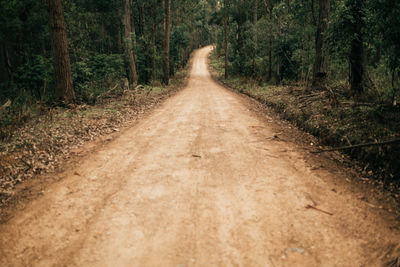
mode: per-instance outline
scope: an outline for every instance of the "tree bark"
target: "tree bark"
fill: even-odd
[[[313,82],[313,86],[324,87],[326,82],[327,74],[327,62],[328,50],[326,36],[328,25],[330,9],[330,0],[319,0],[319,14],[316,34],[315,39],[316,55],[314,63]]]
[[[157,51],[156,44],[156,34],[157,26],[156,15],[157,1],[155,0],[153,0],[153,4],[152,21],[152,61],[152,78],[153,82],[155,82],[157,78],[156,69],[156,55]]]
[[[138,77],[137,73],[135,55],[133,51],[134,43],[132,39],[132,34],[135,39],[134,33],[132,32],[131,17],[131,7],[130,0],[123,0],[123,7],[122,22],[124,33],[124,38],[123,42],[125,61],[128,79],[130,84],[136,86],[138,82]]]
[[[163,64],[163,82],[164,86],[169,84],[170,70],[170,40],[170,36],[171,14],[171,0],[162,0],[166,2],[164,2],[164,43]]]
[[[14,83],[14,79],[13,75],[11,62],[7,46],[4,42],[3,46],[4,56],[4,64],[7,71],[7,75],[8,85],[9,86]]]
[[[363,83],[364,69],[363,62],[364,54],[363,39],[363,35],[362,30],[364,22],[363,5],[364,7],[363,0],[355,0],[351,2],[350,11],[352,15],[353,19],[351,25],[352,32],[351,49],[349,57],[350,67],[350,77],[351,91],[356,95],[360,95],[364,92]]]
[[[257,47],[257,31],[256,26],[258,22],[258,0],[254,0],[253,15],[253,21],[254,33],[253,37],[254,47],[252,63],[253,72],[253,76],[255,77],[257,73],[256,72],[257,67],[256,65]]]
[[[229,21],[228,15],[227,4],[227,0],[224,0],[224,22],[223,20],[224,28],[224,55],[225,59],[224,70],[225,71],[224,75],[225,79],[227,79],[229,75],[228,74],[228,19]]]
[[[55,95],[56,101],[61,101],[67,104],[73,103],[75,99],[70,62],[66,32],[66,27],[63,12],[61,0],[47,0],[49,17],[49,22],[51,39],[54,71],[55,73]]]
[[[273,30],[271,25],[269,28],[269,41],[268,54],[268,58],[269,62],[268,63],[268,74],[267,81],[270,81],[272,78],[272,48]],[[271,3],[269,3],[270,6],[268,7],[269,19],[270,24],[272,25],[273,15],[273,4]]]
[[[117,45],[118,53],[121,53],[123,49],[122,48],[122,44],[121,31],[121,27],[119,23],[118,22],[117,33]]]

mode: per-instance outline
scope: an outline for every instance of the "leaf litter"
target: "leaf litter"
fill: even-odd
[[[95,106],[81,105],[68,109],[58,107],[50,110],[44,115],[38,116],[19,126],[14,128],[6,140],[0,140],[0,209],[6,206],[12,196],[17,185],[36,176],[54,171],[73,155],[77,149],[87,142],[91,141],[114,132],[119,132],[121,127],[126,126],[148,110],[170,96],[183,86],[186,80],[187,73],[184,69],[172,80],[170,86],[164,88],[147,86],[137,90],[131,90],[117,91],[102,97]]]

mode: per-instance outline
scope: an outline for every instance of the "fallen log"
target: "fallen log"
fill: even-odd
[[[392,144],[396,143],[400,143],[400,138],[397,139],[389,140],[390,141],[374,142],[367,143],[352,145],[334,148],[318,150],[319,151],[313,151],[310,153],[318,153],[334,151],[345,150],[349,149],[365,147],[370,146],[380,146]]]

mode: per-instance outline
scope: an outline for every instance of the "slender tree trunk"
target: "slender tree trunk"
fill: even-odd
[[[131,1],[131,34],[132,42],[133,46],[132,51],[134,59],[135,65],[135,67],[137,62],[136,57],[137,46],[136,37],[136,33],[135,20],[134,15],[133,8],[132,4],[133,0],[129,0]],[[137,73],[137,68],[136,71]]]
[[[50,31],[52,47],[53,63],[55,75],[55,93],[56,101],[62,101],[65,103],[73,103],[75,99],[74,91],[72,81],[70,62],[66,32],[66,27],[63,12],[61,0],[47,0],[48,6]]]
[[[123,8],[122,23],[124,30],[124,38],[123,43],[124,49],[125,63],[127,67],[127,73],[128,79],[130,84],[137,85],[138,81],[138,77],[137,73],[135,57],[133,50],[134,44],[132,37],[133,31],[132,33],[131,16],[131,7],[130,0],[123,0]]]
[[[140,35],[144,35],[144,30],[146,22],[145,19],[146,19],[145,14],[145,2],[138,6],[139,16],[139,21],[138,34]]]
[[[317,86],[324,87],[326,82],[327,74],[327,62],[328,50],[326,36],[328,25],[330,9],[330,0],[319,0],[319,15],[317,29],[315,39],[316,55],[314,64],[313,81],[313,86]]]
[[[280,65],[279,58],[276,63],[275,81],[276,85],[279,85],[281,80],[280,67]],[[281,19],[278,15],[277,25],[278,23],[277,40],[280,40],[281,30]]]
[[[258,22],[258,0],[254,0],[253,15],[253,20],[254,34],[253,38],[254,46],[252,67],[253,69],[253,75],[255,78],[257,71],[256,61],[257,49],[257,31],[256,26]]]
[[[272,41],[273,35],[272,31],[273,31],[271,24],[272,26],[273,15],[272,13],[273,9],[273,5],[271,2],[268,10],[269,12],[269,21],[271,25],[270,24],[269,31],[269,39],[268,56],[269,60],[268,65],[268,74],[267,81],[270,81],[272,78]]]
[[[311,12],[313,25],[316,25],[316,21],[314,7],[314,0],[311,0]]]
[[[156,12],[157,4],[156,0],[153,0],[153,4],[152,9],[153,7],[152,18],[152,60],[152,78],[153,82],[155,82],[157,77],[156,70],[156,54],[157,50],[156,45],[156,29],[157,31]]]
[[[8,85],[10,86],[14,83],[14,79],[12,69],[11,61],[9,55],[8,49],[6,44],[4,42],[3,46],[4,58],[4,64],[7,71]]]
[[[100,50],[103,54],[105,50],[104,46],[105,48],[105,41],[104,39],[106,35],[105,31],[104,20],[101,20],[101,33],[103,38],[100,40],[100,44],[101,48]]]
[[[170,70],[170,36],[171,14],[171,0],[162,0],[166,2],[164,2],[164,44],[163,65],[163,82],[164,86],[169,84]]]
[[[356,95],[360,95],[364,92],[363,83],[364,69],[363,62],[364,54],[363,39],[363,35],[362,30],[364,23],[364,18],[363,7],[364,5],[363,0],[354,0],[351,4],[350,10],[353,18],[351,27],[352,29],[352,34],[351,49],[349,57],[350,66],[351,74],[350,80],[351,88],[352,92]]]
[[[118,22],[117,33],[117,43],[118,53],[121,53],[123,49],[122,46],[121,30],[121,28]]]
[[[229,75],[228,74],[228,19],[229,21],[228,15],[227,4],[227,0],[224,0],[224,22],[223,20],[224,28],[224,56],[225,60],[224,71],[225,71],[224,75],[225,79],[227,79]]]

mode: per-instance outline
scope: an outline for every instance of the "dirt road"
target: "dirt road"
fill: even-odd
[[[357,196],[342,190],[341,185],[346,178],[307,163],[302,152],[293,143],[276,140],[274,130],[247,107],[243,98],[215,83],[207,70],[206,58],[211,48],[207,47],[196,52],[188,86],[162,105],[146,118],[84,159],[79,165],[62,174],[63,180],[52,185],[38,198],[0,227],[0,266],[232,266],[380,266],[386,253],[392,253],[400,241],[399,226],[381,218],[377,209],[369,206]],[[306,209],[307,204],[321,209]]]

